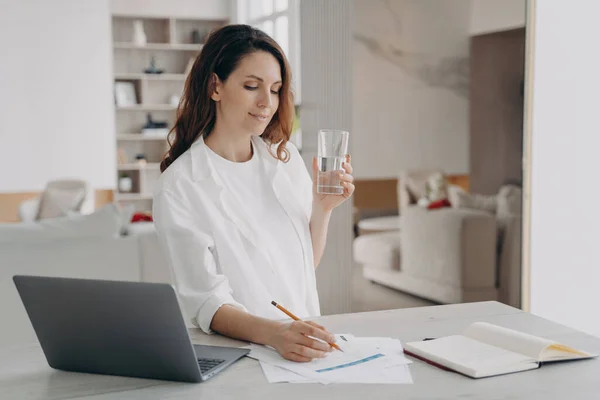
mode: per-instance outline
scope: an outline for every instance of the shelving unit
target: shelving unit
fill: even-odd
[[[149,115],[153,122],[166,122],[168,131],[174,126],[178,100],[182,93],[186,76],[185,72],[189,62],[194,59],[202,48],[202,43],[193,43],[193,32],[197,30],[201,42],[211,30],[227,24],[228,20],[178,18],[168,17],[145,17],[112,15],[113,71],[114,82],[129,82],[133,84],[136,99],[134,103],[125,105],[115,102],[116,144],[119,161],[115,168],[118,183],[121,176],[129,177],[132,182],[131,191],[121,192],[118,184],[115,193],[115,200],[121,203],[134,203],[137,211],[151,212],[153,188],[160,175],[160,162],[169,147],[165,136],[143,134]],[[135,21],[140,21],[147,41],[144,45],[135,42]],[[145,73],[152,63],[162,73]],[[142,154],[146,163],[138,163],[135,158]]]

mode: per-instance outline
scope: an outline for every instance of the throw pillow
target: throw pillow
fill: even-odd
[[[451,207],[451,205],[448,199],[445,198],[440,200],[431,202],[427,207],[428,210],[441,209],[439,208]]]
[[[67,215],[69,211],[78,211],[83,203],[85,195],[85,190],[80,188],[74,189],[48,188],[42,193],[39,209],[36,220],[38,220],[61,217]]]
[[[501,187],[497,196],[497,216],[518,215],[522,215],[522,189],[517,186],[511,185],[506,185]]]
[[[429,171],[423,170],[423,171],[407,173],[402,174],[401,179],[404,183],[406,189],[410,197],[411,204],[417,202],[420,198],[424,197],[428,197],[428,181],[433,174],[440,173],[437,171]]]
[[[470,193],[466,192],[465,190],[457,186],[452,185],[449,189],[449,201],[454,208],[467,208],[476,209],[495,214],[497,207],[497,196],[493,195],[486,195]]]
[[[445,176],[441,173],[434,173],[427,179],[426,188],[426,196],[429,201],[433,202],[437,202],[447,198],[447,188],[448,184]]]

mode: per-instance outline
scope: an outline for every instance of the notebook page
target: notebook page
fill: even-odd
[[[405,343],[405,348],[415,354],[448,367],[464,374],[475,377],[513,372],[537,367],[537,363],[532,358],[497,347],[460,335],[455,335],[427,341]]]
[[[482,342],[531,357],[538,361],[541,359],[541,355],[545,348],[555,343],[550,340],[484,322],[476,322],[468,327],[463,333],[463,335]]]
[[[568,360],[575,359],[596,357],[598,355],[580,351],[563,345],[557,344],[553,344],[544,350],[541,356],[541,361],[549,361]]]

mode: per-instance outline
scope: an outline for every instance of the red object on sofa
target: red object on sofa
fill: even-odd
[[[447,198],[440,200],[430,203],[427,208],[429,210],[438,209],[446,207],[451,207],[451,204]]]
[[[137,212],[133,214],[131,221],[131,223],[140,222],[153,222],[153,219],[151,213]]]

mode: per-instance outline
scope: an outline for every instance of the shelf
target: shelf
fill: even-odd
[[[121,134],[117,134],[116,137],[117,140],[128,141],[166,141],[167,139],[163,137],[157,137],[147,136],[140,133],[123,133]]]
[[[149,163],[143,164],[133,163],[130,163],[126,164],[118,164],[117,170],[121,171],[126,170],[158,170],[160,167],[160,163]]]
[[[124,15],[112,14],[111,33],[112,77],[111,81],[113,93],[117,83],[126,82],[126,101],[113,102],[115,129],[113,144],[116,148],[119,160],[128,162],[121,164],[114,162],[114,175],[119,177],[126,176],[131,179],[131,190],[127,192],[114,191],[115,201],[134,206],[137,212],[151,209],[153,190],[160,178],[160,161],[169,147],[166,129],[150,131],[143,129],[149,117],[171,128],[175,124],[179,105],[174,100],[183,96],[185,83],[188,77],[186,73],[201,51],[208,33],[229,23],[229,18],[213,18],[200,8],[196,11],[197,17],[190,16],[178,6],[166,0],[162,15]],[[147,74],[151,65],[165,73],[159,74]],[[138,163],[135,156],[142,154],[149,163]],[[179,16],[170,15],[170,9],[178,10]],[[209,18],[200,18],[205,13]],[[126,182],[121,187],[127,189]]]
[[[172,105],[168,104],[136,104],[138,105],[126,106],[116,106],[116,111],[167,111],[176,110],[177,106]]]
[[[116,192],[115,195],[115,199],[118,201],[129,201],[148,200],[152,200],[153,196],[151,194],[129,193],[122,193]]]
[[[134,73],[116,73],[114,76],[115,80],[137,80],[160,81],[183,81],[187,78],[185,74],[169,74],[165,73],[161,74],[156,74]]]
[[[203,45],[199,44],[182,44],[160,43],[148,43],[143,46],[139,46],[133,43],[125,42],[117,42],[113,44],[113,49],[124,49],[145,50],[156,51],[156,50],[179,51],[200,51]]]

